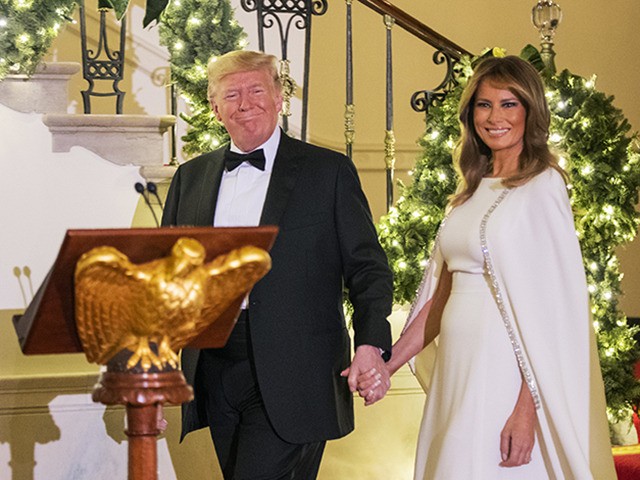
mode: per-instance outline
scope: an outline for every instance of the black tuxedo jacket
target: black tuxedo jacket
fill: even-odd
[[[345,378],[340,377],[340,372],[350,364],[350,341],[343,313],[343,285],[347,288],[354,308],[353,323],[356,345],[367,344],[391,351],[390,327],[386,319],[391,312],[392,296],[392,277],[385,255],[378,242],[370,211],[353,163],[344,155],[292,139],[283,133],[275,160],[260,223],[279,226],[279,233],[271,252],[272,270],[255,285],[249,297],[250,329],[257,379],[269,419],[279,436],[290,443],[310,443],[344,436],[354,428],[353,400]],[[171,183],[163,216],[163,225],[212,225],[223,167],[223,148],[191,160],[180,166]],[[183,407],[183,436],[193,430],[208,426],[196,388],[194,401]],[[183,368],[188,381],[194,386],[198,350],[185,349],[182,356]]]

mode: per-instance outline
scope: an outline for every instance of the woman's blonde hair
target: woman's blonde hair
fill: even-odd
[[[525,108],[526,117],[522,151],[519,156],[518,173],[503,179],[502,183],[508,187],[520,186],[549,167],[558,170],[566,179],[566,175],[551,152],[548,145],[550,114],[542,81],[539,74],[530,63],[516,56],[508,56],[503,58],[490,57],[482,61],[476,68],[462,94],[458,111],[461,124],[461,138],[454,154],[454,164],[461,178],[458,190],[451,200],[453,206],[462,204],[472,196],[482,179],[491,170],[491,150],[480,138],[474,127],[474,113],[476,94],[482,82],[487,82],[497,88],[508,90],[515,95]]]
[[[208,97],[210,100],[214,97],[216,87],[223,77],[234,73],[261,70],[267,71],[273,80],[276,91],[281,92],[282,86],[278,72],[278,62],[276,57],[262,52],[243,50],[238,50],[229,52],[219,57],[213,58],[208,65]]]

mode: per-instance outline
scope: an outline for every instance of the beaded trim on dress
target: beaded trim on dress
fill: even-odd
[[[513,325],[503,301],[503,295],[495,271],[489,250],[486,235],[486,230],[487,222],[493,212],[500,204],[511,190],[506,188],[498,197],[484,216],[481,222],[480,229],[480,237],[481,247],[484,258],[486,271],[490,279],[494,297],[497,305],[520,369],[530,391],[537,410],[540,406],[540,399],[537,384],[530,369],[528,361],[525,357],[522,347],[514,329]]]
[[[482,219],[480,227],[480,241],[486,270],[491,282],[492,291],[508,336],[521,372],[531,393],[536,409],[540,407],[540,400],[538,388],[513,325],[503,301],[503,295],[495,271],[489,250],[486,235],[486,226],[491,215],[512,189],[505,188],[490,207]],[[410,324],[427,282],[433,257],[438,248],[441,233],[451,212],[448,212],[443,219],[437,231],[432,250],[424,270],[422,279],[410,308],[406,323],[402,331],[401,335],[405,333]]]

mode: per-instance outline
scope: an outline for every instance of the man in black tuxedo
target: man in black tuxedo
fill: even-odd
[[[163,216],[163,225],[199,225],[232,226],[278,225],[279,233],[271,252],[273,269],[253,288],[225,348],[183,351],[182,360],[186,377],[194,387],[195,400],[183,407],[183,436],[197,428],[209,427],[225,479],[289,479],[306,480],[316,478],[326,440],[346,436],[354,427],[352,392],[356,392],[357,376],[365,374],[379,377],[372,388],[359,392],[369,404],[383,397],[390,385],[384,362],[391,349],[390,326],[386,319],[392,308],[392,276],[384,253],[379,244],[371,215],[353,163],[344,155],[292,139],[278,128],[278,117],[283,102],[275,57],[258,52],[236,51],[220,57],[209,65],[209,99],[214,112],[229,132],[232,144],[181,164],[171,183]],[[354,307],[355,355],[350,365],[350,342],[342,307],[344,286]]]

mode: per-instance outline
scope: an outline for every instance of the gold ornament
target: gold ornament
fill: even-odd
[[[139,362],[145,373],[154,366],[161,370],[169,365],[177,369],[178,361],[177,352],[211,325],[232,302],[251,289],[256,282],[270,270],[271,260],[267,252],[256,247],[246,246],[217,257],[209,263],[204,264],[206,252],[202,244],[192,238],[179,238],[172,248],[170,256],[139,265],[131,263],[126,255],[111,246],[97,247],[84,254],[77,263],[75,274],[75,307],[77,328],[87,359],[98,364],[105,364],[119,352],[126,349],[133,353],[126,365],[130,370]],[[157,355],[152,349],[150,344],[157,344]]]

